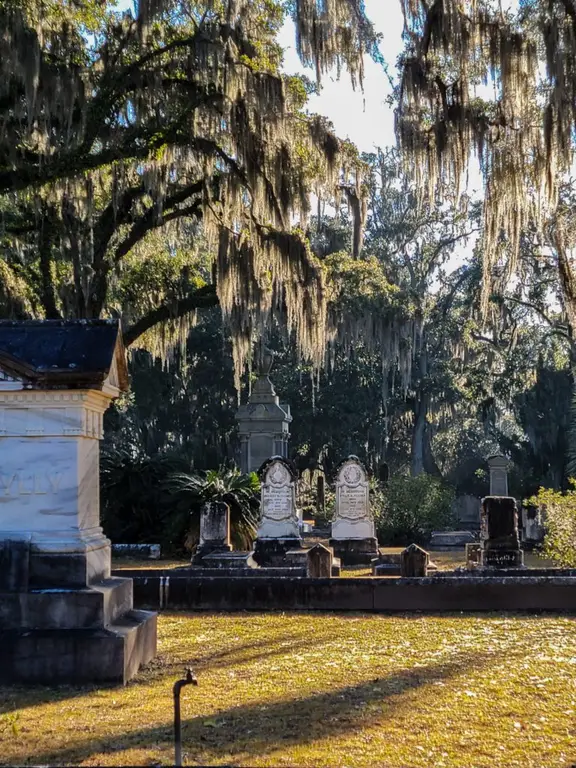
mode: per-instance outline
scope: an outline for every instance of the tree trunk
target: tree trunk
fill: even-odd
[[[47,319],[61,319],[60,311],[58,311],[52,269],[53,226],[46,212],[45,213],[41,228],[39,242],[39,255],[41,279],[41,296],[42,302]]]
[[[419,349],[419,353],[417,357],[417,371],[418,377],[415,385],[416,389],[413,411],[414,420],[411,445],[411,475],[415,477],[425,472],[425,443],[427,428],[427,418],[430,397],[425,388],[427,384],[426,380],[428,372],[426,342],[423,331],[417,342]],[[418,324],[422,329],[422,323]]]
[[[414,418],[414,423],[412,435],[411,452],[411,476],[417,476],[421,474],[425,471],[424,463],[425,461],[425,443],[427,436],[427,414],[428,410],[429,396],[424,394],[416,398],[413,410]]]

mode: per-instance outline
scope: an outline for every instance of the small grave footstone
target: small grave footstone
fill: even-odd
[[[481,561],[483,566],[496,568],[519,567],[523,566],[523,553],[520,547],[518,528],[518,516],[515,498],[490,496],[482,499],[481,526]]]
[[[340,558],[344,565],[370,564],[373,558],[379,554],[373,518],[370,510],[368,478],[364,467],[356,456],[349,456],[338,468],[336,478],[336,506],[335,515],[332,525],[330,544],[336,556]]]
[[[481,565],[481,545],[478,541],[473,543],[467,543],[465,548],[466,556],[466,566],[469,570],[473,570]]]
[[[307,551],[307,576],[311,578],[331,578],[334,555],[333,550],[321,544],[318,544]]]
[[[401,553],[401,575],[404,577],[423,577],[427,576],[428,565],[429,561],[429,554],[423,549],[416,544],[412,544]]]
[[[300,522],[296,508],[296,487],[297,473],[292,463],[280,456],[276,456],[264,463],[260,471],[261,483],[261,517],[253,554],[254,560],[262,567],[284,565],[287,551],[302,548],[302,540],[300,534]]]
[[[232,548],[230,541],[230,513],[228,505],[222,502],[208,502],[202,506],[200,514],[200,532],[199,543],[192,559],[192,564],[197,565],[201,564],[204,557],[231,552]]]

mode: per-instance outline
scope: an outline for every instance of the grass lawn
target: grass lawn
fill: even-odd
[[[317,614],[163,614],[159,621],[159,657],[127,687],[85,690],[0,688],[0,764],[148,765],[172,763],[172,684],[190,662],[199,678],[199,688],[184,688],[183,701],[185,763],[191,765],[200,763],[254,766],[305,766],[484,767],[566,768],[576,762],[576,617],[506,615],[384,616]]]

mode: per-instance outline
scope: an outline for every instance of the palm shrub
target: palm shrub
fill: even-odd
[[[415,477],[398,475],[390,478],[385,487],[374,483],[371,489],[371,507],[374,514],[379,542],[385,545],[407,545],[413,542],[424,543],[428,541],[433,530],[444,530],[454,524],[453,502],[455,494],[454,489],[437,478],[426,474],[421,474]]]
[[[191,514],[185,539],[187,548],[192,548],[198,537],[200,508],[207,502],[225,502],[230,510],[230,523],[232,543],[237,549],[249,549],[256,535],[259,519],[259,501],[260,483],[256,473],[243,474],[236,468],[221,467],[217,470],[209,470],[199,475],[184,472],[174,473],[171,477],[168,485],[176,510],[186,510]]]

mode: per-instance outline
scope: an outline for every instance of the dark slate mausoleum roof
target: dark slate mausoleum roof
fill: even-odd
[[[80,320],[66,321],[54,320],[18,321],[0,320],[0,369],[10,375],[41,388],[63,387],[100,389],[112,370],[116,369],[113,384],[123,391],[129,386],[124,350],[118,320]]]

